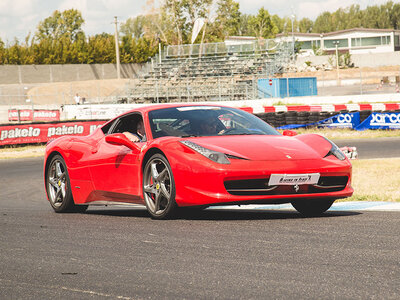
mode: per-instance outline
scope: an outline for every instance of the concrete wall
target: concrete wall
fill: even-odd
[[[117,78],[116,68],[116,64],[71,64],[69,65],[0,65],[0,84],[21,84],[44,83],[91,80],[102,79],[113,79]],[[137,78],[139,73],[143,66],[142,64],[121,64],[121,78]]]
[[[400,66],[400,51],[395,52],[387,53],[362,54],[351,54],[351,60],[356,67],[370,67],[393,66]],[[326,55],[322,56],[315,56],[297,57],[296,65],[302,66],[304,62],[309,61],[314,65],[321,65],[325,63],[328,64],[329,57],[332,57],[332,55]],[[335,62],[335,59],[332,61]]]

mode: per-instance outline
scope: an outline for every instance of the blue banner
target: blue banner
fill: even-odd
[[[378,113],[374,112],[366,119],[360,124],[354,128],[357,130],[376,129],[400,129],[400,112],[386,113]]]
[[[318,127],[341,128],[354,128],[360,124],[360,114],[359,112],[356,112],[352,113],[345,113],[336,115],[316,123]]]
[[[355,129],[356,127],[360,125],[360,115],[358,111],[353,113],[345,113],[339,114],[317,122],[305,124],[292,124],[279,127],[277,129],[293,129],[305,127],[315,126],[325,128],[351,128]]]

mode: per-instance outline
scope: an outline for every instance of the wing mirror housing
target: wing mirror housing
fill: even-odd
[[[140,149],[138,145],[135,143],[131,141],[122,133],[117,133],[113,134],[110,134],[105,137],[105,141],[110,144],[115,145],[122,145],[127,147],[133,151],[135,153],[140,153]]]
[[[284,135],[282,136],[296,136],[297,134],[297,132],[292,130],[284,130],[282,134]]]

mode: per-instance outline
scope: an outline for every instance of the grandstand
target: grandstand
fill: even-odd
[[[219,43],[180,45],[167,46],[161,54],[155,56],[147,66],[146,71],[137,80],[130,84],[128,91],[129,102],[148,103],[200,101],[239,100],[248,99],[256,99],[258,92],[257,79],[271,77],[275,74],[283,72],[292,57],[291,53],[292,45],[287,42],[276,42],[272,40],[261,40],[246,44],[228,45],[223,42]]]

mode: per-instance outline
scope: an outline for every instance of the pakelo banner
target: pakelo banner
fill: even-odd
[[[62,123],[40,124],[12,125],[4,125],[0,126],[0,146],[5,145],[29,144],[36,143],[44,143],[50,140],[61,136],[68,135],[83,136],[91,133],[101,125],[105,123],[104,121],[90,121],[86,122],[66,122]]]
[[[25,109],[21,110],[15,109],[12,109],[8,110],[8,117],[9,121],[31,121],[44,122],[59,121],[60,119],[60,111],[58,110],[33,110]]]
[[[378,113],[374,112],[358,126],[355,128],[356,130],[377,129],[400,129],[400,112],[386,113]]]

